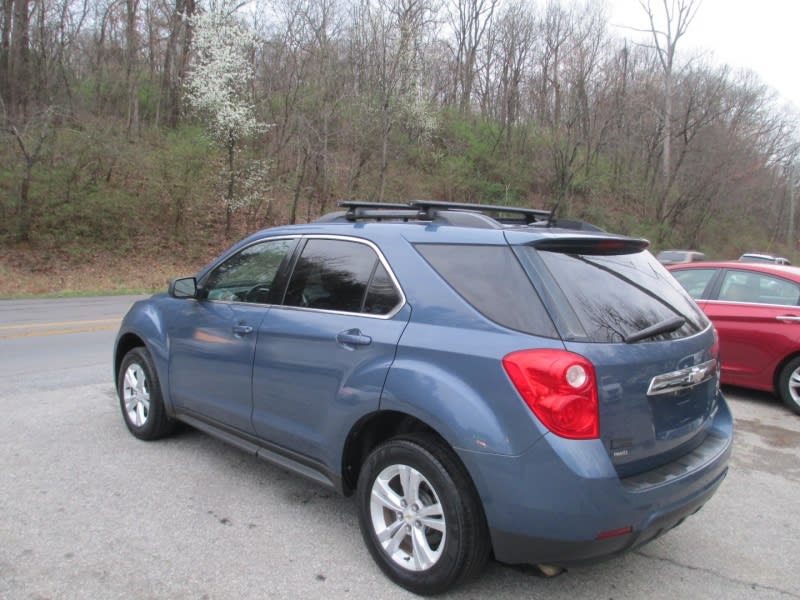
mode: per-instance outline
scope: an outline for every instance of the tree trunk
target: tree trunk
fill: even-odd
[[[226,221],[225,230],[226,239],[230,237],[232,219],[234,190],[235,179],[234,162],[235,140],[231,131],[228,137],[227,149],[228,153],[228,181],[225,202]]]
[[[27,114],[28,92],[30,87],[29,56],[29,0],[13,0],[14,9],[13,14],[13,27],[10,44],[10,56],[8,74],[9,80],[8,107],[10,116],[24,120]],[[12,0],[5,0],[10,4]]]
[[[16,242],[21,243],[30,241],[30,234],[32,223],[32,208],[30,202],[29,194],[33,163],[29,160],[26,160],[23,179],[20,186],[17,209],[17,223]]]
[[[138,84],[138,71],[137,58],[138,44],[136,27],[137,21],[138,0],[126,0],[126,77],[128,104],[127,119],[127,132],[129,136],[139,128]]]
[[[12,61],[11,48],[11,36],[13,13],[13,0],[4,0],[3,9],[3,26],[0,35],[0,98],[8,105],[10,101],[10,89]]]

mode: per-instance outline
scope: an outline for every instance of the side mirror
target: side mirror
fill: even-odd
[[[198,298],[198,293],[197,283],[195,277],[186,277],[171,280],[169,283],[168,290],[169,295],[176,298]]]

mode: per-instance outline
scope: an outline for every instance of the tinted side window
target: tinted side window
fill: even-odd
[[[546,337],[558,337],[555,327],[526,274],[510,248],[506,246],[450,245],[439,244],[420,244],[415,247],[422,255],[456,292],[480,312],[497,323],[512,329]]]
[[[672,271],[672,274],[693,298],[697,299],[701,299],[708,285],[718,271],[715,269],[684,269],[686,270]]]
[[[303,249],[290,279],[284,303],[286,305],[351,312],[361,312],[369,282],[379,258],[370,247],[361,243],[342,240],[309,239]]]
[[[742,302],[797,306],[800,300],[800,289],[795,283],[768,275],[750,272],[732,270],[725,273],[720,291],[719,300],[735,302]]]
[[[275,300],[271,298],[272,284],[280,266],[289,251],[295,245],[295,240],[285,239],[265,241],[249,246],[226,260],[214,269],[201,285],[208,293],[207,297],[212,300],[235,301],[258,303],[270,303]]]
[[[400,302],[400,295],[384,266],[379,261],[378,263],[368,289],[363,311],[364,313],[381,315],[390,313]]]

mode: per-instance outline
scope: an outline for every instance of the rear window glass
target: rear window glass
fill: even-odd
[[[478,311],[496,323],[515,330],[547,337],[557,337],[557,333],[549,316],[526,274],[509,246],[454,245],[446,244],[419,244],[415,247],[449,285]]]
[[[698,333],[708,327],[708,320],[679,284],[649,252],[607,256],[564,254],[559,252],[539,251],[524,245],[518,250],[535,267],[542,263],[550,277],[544,276],[545,285],[559,314],[559,326],[563,328],[562,334],[565,339],[580,339],[595,342],[621,342],[649,328],[682,317],[686,322],[677,329],[649,336],[641,341],[651,341],[682,338]]]

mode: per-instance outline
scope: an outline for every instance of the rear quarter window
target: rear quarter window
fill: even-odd
[[[686,269],[673,271],[672,274],[675,278],[693,298],[698,299],[703,298],[709,284],[719,270],[716,269]]]
[[[546,337],[559,337],[555,327],[531,282],[509,246],[434,244],[416,244],[416,249],[442,278],[462,297],[477,310],[492,321],[514,330]]]

